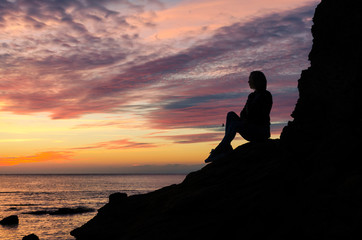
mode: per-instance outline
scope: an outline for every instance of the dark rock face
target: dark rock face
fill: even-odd
[[[38,236],[35,235],[35,234],[32,234],[25,236],[21,239],[24,240],[39,240]]]
[[[303,179],[317,191],[324,189],[339,191],[349,178],[358,179],[362,171],[362,163],[359,156],[362,132],[362,47],[361,43],[362,35],[362,7],[358,2],[351,0],[323,0],[316,9],[313,20],[314,24],[312,28],[313,40],[313,46],[309,56],[311,66],[302,72],[301,78],[298,82],[299,98],[292,116],[294,120],[285,127],[281,135],[281,141],[290,160],[295,161],[301,170]]]
[[[3,225],[18,225],[19,223],[19,221],[18,216],[14,215],[13,215],[6,217],[0,221],[0,224]]]
[[[362,8],[355,0],[323,0],[317,8],[313,20],[314,24],[312,28],[313,39],[313,46],[309,56],[311,67],[303,72],[298,83],[299,99],[292,115],[294,119],[283,131],[281,135],[281,140],[300,157],[305,157],[319,151],[324,148],[334,149],[333,142],[338,143],[351,140],[350,142],[360,142],[362,119],[362,98],[360,97],[362,89],[362,47],[361,43],[362,35]]]
[[[125,197],[120,194],[110,197],[110,202],[98,211],[98,215],[81,227],[74,230],[70,233],[79,240],[89,239],[265,239],[342,239],[361,238],[362,214],[362,163],[359,149],[362,133],[362,79],[362,8],[357,0],[322,0],[316,10],[312,31],[314,38],[313,47],[309,56],[312,67],[303,71],[298,84],[300,96],[292,116],[295,119],[284,128],[280,140],[271,140],[261,143],[250,143],[242,145],[226,158],[208,165],[196,172],[190,173],[181,184],[170,186],[148,194]]]
[[[239,147],[228,157],[218,162],[213,162],[202,169],[187,176],[183,183],[167,187],[148,194],[131,196],[124,198],[119,202],[112,201],[99,210],[97,216],[82,227],[70,232],[78,239],[162,239],[209,239],[244,236],[244,237],[261,236],[275,227],[275,219],[279,217],[279,210],[284,205],[289,206],[284,195],[280,195],[284,186],[281,160],[278,140],[271,140],[264,143],[253,144],[249,143]],[[243,155],[243,159],[238,158]]]

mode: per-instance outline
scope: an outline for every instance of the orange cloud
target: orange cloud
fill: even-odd
[[[42,162],[46,161],[63,160],[70,160],[70,159],[73,154],[73,152],[69,151],[48,151],[46,152],[41,152],[36,154],[32,156],[9,157],[6,157],[0,158],[0,166],[6,166],[17,165],[23,163]]]

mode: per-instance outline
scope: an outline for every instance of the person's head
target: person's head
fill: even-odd
[[[249,80],[249,85],[251,89],[262,91],[260,90],[266,90],[267,86],[267,81],[265,76],[263,72],[259,71],[254,71],[250,73]]]

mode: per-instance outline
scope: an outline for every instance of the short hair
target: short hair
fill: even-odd
[[[267,86],[267,81],[265,76],[263,72],[259,71],[254,71],[250,73],[250,76],[253,81],[253,85],[254,85],[256,90],[266,90]]]

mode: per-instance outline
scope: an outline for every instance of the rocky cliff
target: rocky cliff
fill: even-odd
[[[341,139],[347,140],[354,135],[360,134],[362,117],[362,98],[360,97],[362,88],[362,46],[361,42],[362,36],[362,7],[358,5],[357,1],[349,0],[324,0],[317,6],[313,20],[314,24],[312,28],[313,40],[313,46],[309,56],[311,66],[306,70],[302,71],[301,77],[298,82],[299,98],[292,116],[294,120],[282,131],[281,140],[304,158],[315,151],[319,151],[321,146],[327,141],[328,148],[332,148],[329,139],[339,144]]]
[[[222,239],[228,238],[253,239],[349,239],[353,236],[361,236],[360,227],[362,223],[362,167],[359,150],[361,141],[362,105],[360,94],[362,90],[362,51],[361,46],[362,10],[358,1],[352,0],[323,0],[316,9],[312,31],[314,38],[313,47],[309,56],[312,67],[302,72],[298,87],[300,96],[292,116],[294,118],[283,131],[280,140],[272,140],[262,143],[248,143],[239,147],[231,154],[224,159],[207,165],[199,171],[189,174],[181,184],[170,186],[147,194],[128,197],[122,193],[110,195],[110,202],[99,210],[97,216],[81,227],[74,230],[70,233],[79,240],[86,239]]]

